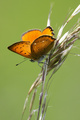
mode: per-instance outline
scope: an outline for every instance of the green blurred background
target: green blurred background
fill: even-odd
[[[29,89],[31,85],[36,78],[41,69],[36,62],[32,63],[28,60],[17,67],[16,68],[16,63],[17,63],[21,62],[24,58],[21,56],[9,51],[7,48],[10,45],[16,42],[21,40],[21,34],[30,29],[34,29],[35,28],[43,30],[46,27],[47,19],[50,7],[50,4],[53,3],[53,5],[51,17],[51,25],[53,28],[56,36],[59,28],[64,22],[66,17],[70,10],[73,10],[79,5],[80,1],[78,0],[48,0],[0,0],[0,53],[0,120],[20,120],[23,106],[26,97]],[[46,120],[80,120],[80,57],[75,56],[71,54],[69,54],[66,60],[62,66],[53,77],[53,81],[50,87],[49,92],[49,96],[50,100],[49,105],[46,116]],[[79,17],[80,17],[80,13],[69,23],[68,27],[66,27],[64,32],[66,31],[74,25]],[[80,54],[80,41],[78,41],[73,45],[79,47],[77,48],[73,48],[70,53],[75,53]],[[27,110],[23,119],[24,120],[26,120],[28,115],[27,114]],[[36,120],[36,116],[32,118]],[[37,102],[39,98],[37,96]],[[34,107],[35,109],[36,107],[36,103]]]

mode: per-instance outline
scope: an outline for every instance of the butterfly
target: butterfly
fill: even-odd
[[[49,26],[47,27],[41,32],[41,30],[37,29],[30,30],[26,32],[22,35],[22,41],[18,42],[15,43],[9,46],[8,49],[18,54],[30,59],[34,61],[41,61],[48,52],[50,51],[54,44],[55,38],[53,37],[54,35],[52,27]]]

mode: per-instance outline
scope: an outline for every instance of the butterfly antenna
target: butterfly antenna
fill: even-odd
[[[24,60],[17,64],[15,65],[17,66],[26,61],[28,59],[25,58]]]

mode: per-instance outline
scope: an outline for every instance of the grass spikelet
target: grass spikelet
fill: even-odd
[[[73,17],[80,13],[80,4],[73,12],[66,22],[62,25],[58,32],[55,43],[54,47],[53,47],[48,56],[49,57],[46,57],[45,61],[41,69],[41,71],[35,81],[30,88],[28,93],[28,97],[26,99],[24,106],[23,113],[24,113],[28,99],[29,96],[33,89],[35,89],[33,94],[32,99],[30,103],[30,114],[28,120],[30,120],[34,112],[37,111],[37,115],[36,119],[39,120],[45,120],[46,112],[48,106],[48,102],[46,101],[47,99],[49,86],[49,82],[51,79],[51,78],[54,74],[60,67],[64,62],[66,60],[67,56],[69,53],[75,42],[76,41],[79,39],[80,39],[80,20],[77,21],[75,25],[62,36],[63,31],[65,27]],[[37,109],[38,110],[33,110],[32,107],[34,103],[34,99],[37,92],[36,90],[38,85],[41,84],[41,90],[39,98],[39,105]],[[46,77],[49,73],[51,71],[52,73],[50,77],[47,82],[47,84],[45,84]],[[50,20],[51,8],[50,11],[48,18],[47,26],[50,25]]]

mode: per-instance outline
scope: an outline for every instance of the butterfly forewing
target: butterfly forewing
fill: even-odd
[[[25,42],[27,41],[23,41],[15,43],[8,47],[8,49],[23,56],[29,58],[31,58],[31,54],[30,43],[29,41]]]
[[[54,40],[55,40],[53,37],[46,35],[42,36],[41,36],[34,41],[31,46],[31,52],[32,56],[36,59],[39,59],[41,56],[46,54],[50,51],[54,44]]]
[[[30,41],[31,44],[36,38],[37,38],[41,35],[41,31],[36,29],[35,30],[31,30],[27,32],[22,35],[22,41]]]

